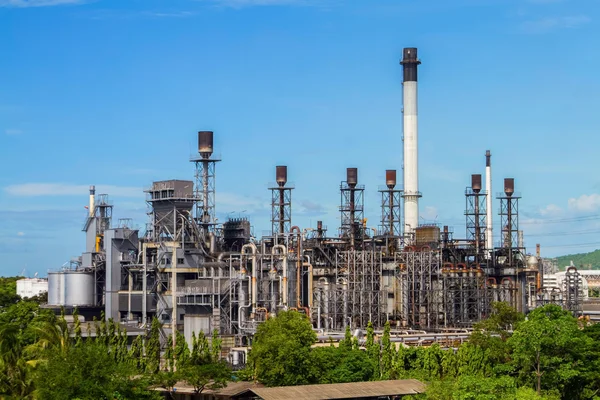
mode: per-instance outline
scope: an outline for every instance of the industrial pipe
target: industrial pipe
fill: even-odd
[[[312,311],[313,305],[313,267],[310,261],[310,256],[307,255],[303,256],[307,258],[307,262],[304,262],[303,265],[304,267],[308,267],[308,306],[311,311]]]
[[[252,261],[252,275],[251,296],[252,312],[254,313],[256,311],[257,291],[257,275],[256,256],[257,248],[252,242],[243,246],[241,250],[242,255],[246,255],[245,250],[249,248],[252,250],[251,263]]]
[[[95,186],[93,185],[91,186],[90,187],[89,206],[89,215],[90,217],[94,217],[95,199]]]
[[[272,249],[272,255],[276,255],[276,249],[281,249],[283,256],[283,285],[282,296],[284,310],[287,307],[288,288],[287,281],[287,248],[283,245],[275,245]]]
[[[404,230],[405,234],[412,234],[418,226],[419,220],[419,210],[418,203],[420,195],[418,188],[418,114],[417,87],[417,69],[420,62],[417,56],[417,48],[403,48],[403,57],[400,63],[403,67],[403,111],[404,175],[404,216],[405,226]]]
[[[491,164],[491,153],[488,149],[486,152],[486,212],[486,246],[488,250],[486,254],[488,259],[491,259],[494,247],[493,242],[493,227],[492,204],[492,187]]]
[[[290,230],[290,234],[296,231],[298,235],[297,242],[297,252],[296,257],[297,261],[296,270],[296,306],[299,307],[301,306],[301,289],[300,285],[301,277],[301,246],[304,236],[301,232],[299,226],[292,226]]]

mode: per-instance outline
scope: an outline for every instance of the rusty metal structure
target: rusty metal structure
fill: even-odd
[[[346,181],[342,181],[340,185],[341,203],[340,207],[341,221],[340,233],[341,237],[347,241],[351,249],[362,248],[365,235],[366,235],[364,217],[364,185],[358,185],[358,168],[347,168]]]
[[[287,166],[276,166],[276,186],[272,185],[269,189],[272,193],[271,210],[272,210],[271,215],[272,235],[274,236],[283,235],[290,232],[291,226],[291,213],[292,209],[291,194],[293,187],[287,183]]]

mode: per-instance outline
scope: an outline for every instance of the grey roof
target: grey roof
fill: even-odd
[[[413,379],[406,380],[394,380],[350,383],[308,385],[265,388],[253,388],[248,390],[265,400],[285,400],[289,399],[298,400],[344,399],[370,397],[404,395],[424,393],[427,386],[420,381]]]

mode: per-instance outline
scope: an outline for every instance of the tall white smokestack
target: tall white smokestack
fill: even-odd
[[[488,250],[488,258],[493,251],[494,246],[493,241],[493,227],[492,204],[492,188],[491,165],[491,153],[488,149],[486,152],[486,190],[487,194],[486,201],[486,210],[487,214],[486,219],[486,247]]]
[[[94,217],[95,197],[95,186],[91,185],[93,186],[90,186],[90,190],[89,207],[89,215],[90,217]]]
[[[417,68],[420,62],[417,57],[417,48],[403,48],[403,57],[400,63],[403,67],[403,133],[404,155],[403,159],[404,189],[403,195],[404,201],[404,232],[406,237],[410,238],[419,222],[419,215],[418,200],[421,196],[418,187],[418,128],[417,117],[418,113],[417,88]]]

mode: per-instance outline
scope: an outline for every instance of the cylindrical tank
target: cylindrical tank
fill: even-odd
[[[287,179],[287,166],[276,166],[276,181],[278,185],[278,186],[282,187],[286,185]]]
[[[388,188],[389,189],[393,189],[396,185],[397,181],[396,176],[396,170],[386,170],[386,184]]]
[[[204,157],[208,158],[213,152],[213,131],[198,131],[198,152]]]
[[[505,178],[504,181],[504,191],[506,195],[510,197],[514,192],[514,178]]]
[[[61,274],[54,272],[48,272],[48,305],[64,305],[60,300],[62,296],[61,295],[62,288],[61,279]]]
[[[357,168],[347,168],[347,182],[348,186],[353,187],[357,186],[357,177],[358,175]]]
[[[65,300],[64,302],[66,306],[73,306],[94,305],[94,277],[93,273],[76,271],[64,271],[65,281]]]
[[[472,180],[471,186],[474,193],[478,193],[481,191],[482,187],[482,178],[481,174],[473,174],[471,177],[471,182]]]

